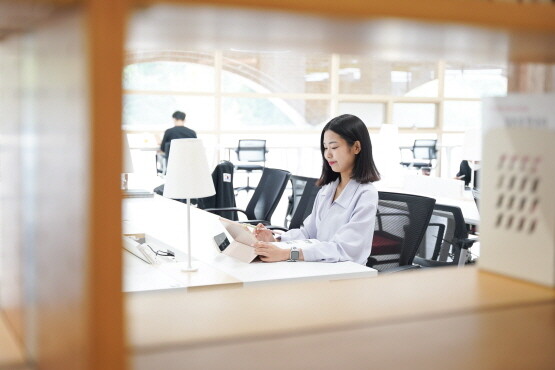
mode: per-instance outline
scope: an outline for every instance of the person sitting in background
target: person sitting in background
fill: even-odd
[[[195,131],[191,129],[184,126],[186,114],[180,111],[173,112],[172,118],[174,119],[174,127],[166,130],[163,137],[162,141],[160,145],[160,151],[164,153],[167,159],[169,156],[170,143],[173,139],[190,138],[197,138],[197,135]]]
[[[455,179],[462,180],[465,182],[465,186],[468,186],[471,180],[472,172],[472,170],[467,160],[462,160],[460,164],[460,168],[459,171],[456,176]]]
[[[352,115],[342,115],[331,120],[322,130],[320,143],[323,162],[322,174],[316,185],[322,186],[316,197],[312,212],[306,219],[301,229],[292,229],[277,237],[282,241],[309,239],[317,239],[317,243],[295,250],[295,254],[291,254],[291,249],[282,249],[271,243],[276,241],[273,233],[260,223],[253,233],[259,241],[254,244],[255,251],[265,263],[294,259],[298,256],[298,260],[328,262],[351,261],[365,265],[371,250],[378,200],[378,193],[372,182],[380,180],[380,176],[373,160],[372,147],[368,130],[362,120]]]

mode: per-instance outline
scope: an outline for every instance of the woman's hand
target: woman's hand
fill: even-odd
[[[259,223],[256,227],[253,233],[257,240],[267,242],[275,242],[276,240],[273,235],[272,231],[266,228],[263,224]]]
[[[290,249],[283,249],[276,246],[272,244],[267,242],[259,241],[253,245],[255,248],[255,252],[260,258],[264,262],[272,262],[285,261],[289,259],[290,255]]]

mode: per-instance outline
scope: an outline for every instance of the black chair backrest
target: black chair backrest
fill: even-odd
[[[245,210],[248,219],[253,220],[264,220],[271,224],[271,217],[281,198],[289,180],[290,176],[290,172],[284,170],[268,168],[264,168],[261,178]]]
[[[414,141],[413,150],[413,155],[415,159],[420,159],[431,160],[437,158],[437,147],[436,149],[437,139],[418,139]]]
[[[379,199],[371,253],[367,265],[381,271],[387,270],[389,268],[412,264],[415,255],[419,247],[428,225],[435,203],[435,199],[421,196],[406,194],[386,192],[379,192]]]
[[[216,194],[212,196],[198,199],[197,203],[199,208],[203,209],[212,208],[219,208],[236,207],[235,194],[233,186],[233,182],[234,164],[228,161],[221,161],[214,170],[212,174]],[[223,217],[232,220],[238,220],[237,211],[222,211],[217,214]]]
[[[434,208],[426,234],[426,238],[422,242],[414,261],[416,263],[423,266],[429,266],[454,265],[458,264],[461,250],[459,244],[468,237],[468,232],[462,211],[460,207],[436,204]]]
[[[237,156],[239,161],[254,162],[265,162],[267,150],[266,149],[266,140],[250,139],[243,139],[239,141],[238,146],[236,150]]]
[[[292,189],[292,215],[291,220],[288,226],[289,229],[300,228],[306,218],[312,211],[316,196],[320,188],[315,184],[318,179],[314,178],[291,175]]]

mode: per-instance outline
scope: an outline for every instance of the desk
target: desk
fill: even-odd
[[[213,236],[225,231],[218,216],[195,208],[191,208],[192,256],[197,264],[201,264],[199,271],[194,273],[183,273],[172,263],[163,266],[147,264],[134,256],[126,256],[126,268],[124,280],[124,291],[131,291],[167,288],[194,287],[205,285],[241,284],[246,285],[273,282],[294,281],[322,279],[331,280],[371,277],[377,276],[376,270],[351,262],[330,263],[310,262],[287,262],[269,263],[257,262],[246,264],[226,255],[221,254],[213,241]],[[185,261],[187,212],[185,204],[156,195],[152,198],[134,198],[124,199],[124,219],[123,228],[125,234],[144,233],[151,235],[176,252],[177,260]],[[199,275],[196,281],[188,280],[187,275]]]
[[[138,369],[152,369],[162,363],[169,369],[177,369],[185,362],[189,368],[280,369],[368,369],[444,369],[549,369],[555,364],[555,290],[481,271],[474,267],[461,269],[446,268],[381,276],[375,279],[361,279],[330,282],[318,281],[284,285],[215,291],[198,291],[188,295],[178,290],[128,295],[126,304],[129,327],[129,350]]]
[[[480,219],[480,215],[472,194],[472,190],[465,190],[462,199],[437,197],[436,203],[439,204],[455,206],[460,208],[463,214],[466,224],[479,225]]]
[[[235,278],[219,270],[199,261],[194,261],[199,267],[199,273],[185,273],[181,270],[188,265],[186,262],[170,262],[153,265],[148,264],[124,249],[123,253],[124,269],[124,279],[123,284],[125,292],[130,292],[154,290],[171,289],[178,288],[191,290],[197,288],[212,288],[231,287],[233,286],[238,287],[242,286],[242,282]]]

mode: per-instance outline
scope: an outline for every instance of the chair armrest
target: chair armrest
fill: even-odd
[[[256,225],[260,223],[264,225],[269,225],[269,222],[265,220],[240,220],[237,222],[241,223],[246,224]]]
[[[266,226],[267,229],[272,230],[280,230],[285,232],[289,230],[290,229],[285,228],[285,227],[270,225]]]
[[[476,241],[478,241],[478,239],[463,238],[465,239],[460,239],[456,240],[458,243],[461,249],[467,249],[471,248]]]
[[[237,211],[242,213],[246,215],[246,213],[244,210],[234,207],[226,207],[222,208],[208,208],[203,210],[212,213],[219,214],[220,212],[227,211]]]

